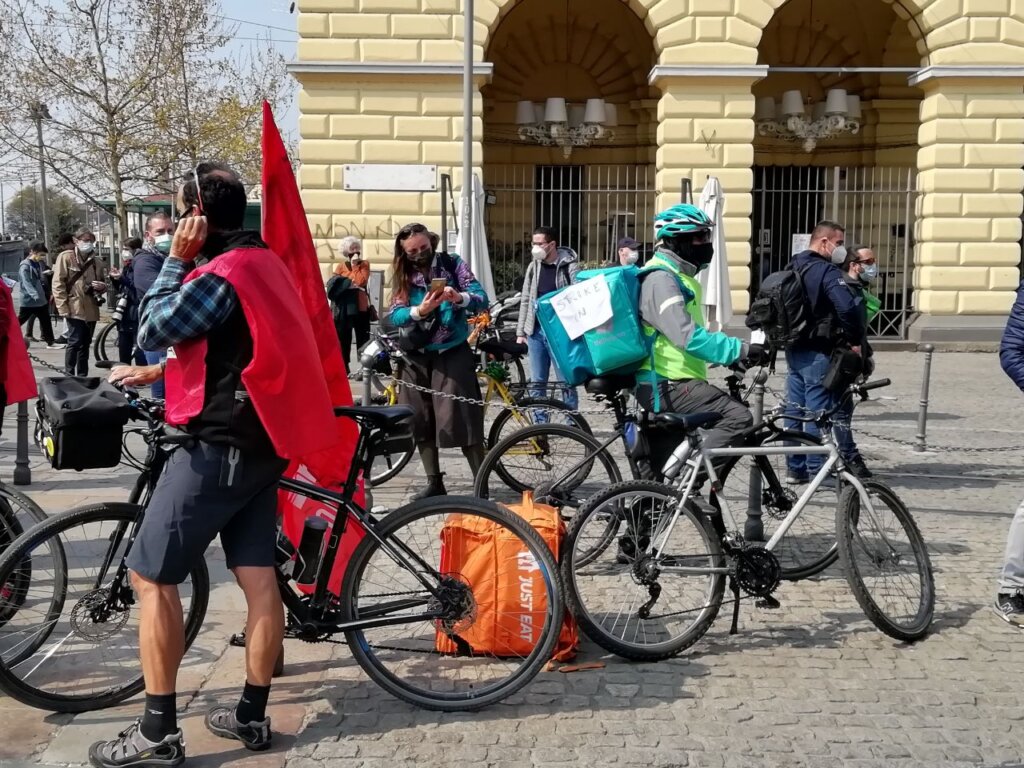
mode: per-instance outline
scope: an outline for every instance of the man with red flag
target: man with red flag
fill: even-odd
[[[194,444],[175,450],[158,482],[127,562],[140,603],[140,651],[146,688],[144,715],[115,739],[92,745],[89,762],[102,768],[158,764],[172,767],[185,761],[184,745],[175,710],[176,673],[183,654],[184,634],[178,587],[218,533],[228,563],[245,595],[247,606],[246,683],[237,706],[212,708],[205,724],[216,735],[241,741],[246,748],[259,751],[271,745],[270,719],[265,713],[273,670],[283,639],[283,609],[274,573],[278,482],[287,466],[325,467],[342,442],[325,378],[311,373],[322,370],[324,356],[314,333],[301,284],[256,232],[242,230],[247,200],[240,178],[228,167],[206,162],[179,191],[176,202],[181,218],[166,262],[141,307],[139,342],[144,349],[170,348],[166,365],[115,369],[110,378],[132,385],[151,383],[165,367],[167,419],[195,437]],[[192,268],[200,255],[208,263]]]

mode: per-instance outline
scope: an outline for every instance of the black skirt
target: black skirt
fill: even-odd
[[[428,394],[399,384],[399,402],[413,407],[413,433],[417,443],[426,442],[435,444],[440,448],[462,447],[484,443],[483,406],[466,403],[438,394]],[[468,344],[461,344],[443,352],[407,353],[407,362],[403,365],[398,378],[441,393],[480,400],[481,396],[476,370],[476,359]]]

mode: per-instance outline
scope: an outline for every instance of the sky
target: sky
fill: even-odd
[[[297,13],[289,14],[289,10],[292,0],[221,0],[222,14],[238,27],[237,38],[233,45],[240,49],[246,46],[251,45],[253,41],[244,38],[260,37],[265,39],[269,36],[277,50],[290,62],[295,58],[297,35],[296,31]],[[284,115],[275,115],[281,129],[294,137],[298,136],[297,88],[296,95],[289,110]]]

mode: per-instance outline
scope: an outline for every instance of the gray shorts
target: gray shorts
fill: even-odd
[[[128,568],[146,578],[160,584],[181,584],[218,533],[221,540],[228,567],[273,567],[275,563],[277,492],[278,480],[288,464],[277,457],[241,455],[230,486],[224,485],[228,446],[197,442],[192,446],[179,448],[171,454],[158,481],[136,538],[127,559]]]

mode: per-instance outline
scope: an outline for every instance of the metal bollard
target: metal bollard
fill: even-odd
[[[13,484],[18,485],[31,485],[31,473],[28,456],[29,447],[28,426],[28,405],[26,401],[17,403],[16,434],[16,452],[15,467],[13,475]]]
[[[363,407],[372,405],[372,379],[373,371],[371,366],[364,365],[362,369],[362,400],[361,404]]]
[[[752,462],[749,472],[748,485],[748,498],[747,519],[756,518],[759,523],[763,513],[762,506],[762,478],[756,463]],[[764,400],[766,391],[765,384],[768,377],[767,369],[761,368],[755,376],[751,399],[751,407],[754,424],[758,424],[763,420]]]
[[[927,420],[927,415],[929,400],[930,375],[934,348],[933,344],[924,344],[921,348],[925,354],[923,377],[921,395],[919,406],[916,441],[914,452],[923,452],[927,450],[926,436]]]

